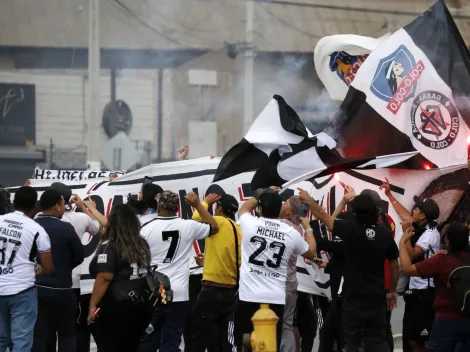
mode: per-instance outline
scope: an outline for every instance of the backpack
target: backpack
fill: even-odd
[[[168,306],[173,300],[173,292],[171,289],[171,284],[169,278],[164,274],[155,270],[159,267],[157,265],[151,266],[147,265],[146,269],[147,271],[143,278],[145,282],[144,297],[149,305],[150,305],[152,310],[157,311],[167,310]],[[155,218],[145,223],[141,227],[141,229],[150,223],[158,219]]]
[[[453,300],[457,309],[466,317],[470,317],[470,259],[462,259],[458,265],[451,273],[448,278],[448,288],[452,290]]]
[[[152,268],[147,266],[147,272],[144,276],[145,286],[144,290],[145,294],[145,298],[147,302],[151,307],[152,311],[158,311],[167,310],[169,306],[173,300],[173,292],[171,289],[171,284],[169,278],[164,274],[160,272],[156,271],[156,265]]]

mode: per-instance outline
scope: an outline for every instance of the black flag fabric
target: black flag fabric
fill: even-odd
[[[468,156],[466,140],[469,134],[468,126],[470,121],[467,97],[470,93],[470,64],[468,50],[444,2],[440,1],[412,22],[392,35],[372,52],[358,70],[340,110],[325,131],[337,141],[340,154],[347,159],[358,159],[390,154],[417,151],[421,154],[409,160],[407,167],[422,169],[432,166],[443,167],[466,164]]]
[[[251,189],[265,188],[273,185],[281,186],[289,181],[308,176],[308,179],[353,168],[372,168],[385,167],[404,161],[417,153],[400,154],[383,157],[374,157],[348,161],[342,159],[335,150],[336,143],[331,137],[324,133],[312,135],[302,122],[296,112],[285,101],[282,97],[275,95],[254,122],[243,139],[223,156],[214,177],[215,182],[249,171],[256,171],[251,183]]]
[[[256,184],[280,185],[288,180],[301,175],[308,171],[323,168],[325,164],[322,158],[338,162],[342,159],[336,153],[331,151],[336,145],[335,140],[323,133],[313,136],[300,119],[294,109],[289,106],[281,96],[275,95],[256,119],[243,139],[223,156],[214,177],[214,182],[222,180],[247,171],[259,170],[254,179]]]

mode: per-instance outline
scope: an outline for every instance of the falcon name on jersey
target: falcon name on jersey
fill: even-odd
[[[33,286],[35,282],[35,265],[37,252],[45,252],[50,251],[51,247],[49,238],[46,232],[41,226],[21,212],[15,210],[15,212],[0,216],[0,296],[16,294]]]

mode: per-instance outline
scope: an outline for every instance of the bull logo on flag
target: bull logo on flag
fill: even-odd
[[[454,141],[459,133],[460,121],[458,111],[452,101],[441,93],[434,91],[426,91],[421,93],[414,99],[411,111],[411,120],[413,136],[419,141],[426,146],[438,150],[448,148]]]
[[[349,87],[355,77],[357,72],[368,55],[363,55],[353,56],[344,51],[339,52],[333,52],[330,56],[330,62],[329,67],[332,72],[336,72],[339,78]]]
[[[414,96],[416,89],[417,81],[424,69],[424,65],[422,61],[416,62],[412,54],[404,45],[400,45],[395,51],[386,57],[380,60],[372,81],[370,88],[373,94],[382,100],[388,103],[387,109],[396,115],[402,104]]]

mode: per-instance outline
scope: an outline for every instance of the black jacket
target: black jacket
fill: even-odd
[[[323,234],[327,229],[321,229],[321,225],[318,220],[313,220],[311,225],[316,242],[318,251],[325,251],[329,253],[330,259],[324,273],[330,274],[330,283],[332,298],[332,300],[336,300],[341,281],[343,275],[344,255],[343,243],[340,239],[328,240],[327,233]],[[339,217],[343,216],[341,213]]]

